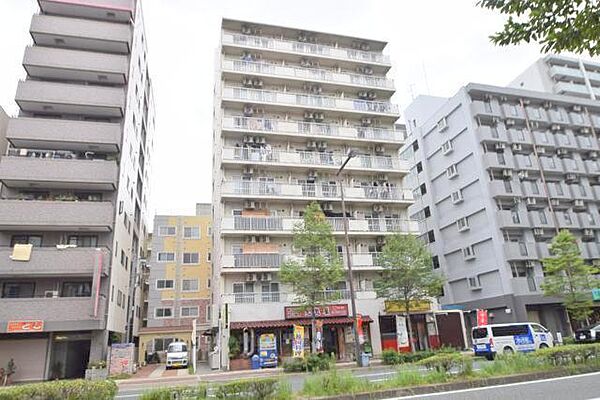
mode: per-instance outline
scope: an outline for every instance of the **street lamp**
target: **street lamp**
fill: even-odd
[[[357,155],[354,150],[350,150],[347,155],[347,157],[339,169],[336,174],[340,188],[344,230],[345,244],[345,249],[347,262],[349,285],[350,293],[351,307],[353,318],[353,330],[355,346],[355,356],[358,366],[361,366],[361,360],[360,345],[358,331],[358,325],[353,276],[352,267],[352,262],[350,250],[350,243],[348,234],[349,226],[349,219],[346,212],[343,181],[341,178],[341,173],[349,161]]]

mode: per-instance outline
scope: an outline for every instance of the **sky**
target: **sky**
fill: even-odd
[[[158,214],[193,214],[196,202],[211,202],[213,90],[222,17],[381,40],[389,42],[384,52],[391,57],[393,67],[389,75],[395,82],[397,92],[392,100],[403,110],[419,94],[451,96],[462,86],[470,82],[505,86],[519,73],[541,56],[537,45],[498,47],[489,42],[488,36],[503,25],[504,17],[476,6],[477,0],[244,0],[142,0],[147,37],[149,70],[153,80],[156,109],[156,125],[149,211]],[[0,105],[11,115],[18,113],[14,98],[18,80],[26,76],[21,64],[24,48],[32,42],[28,31],[31,15],[37,11],[37,0],[0,0],[0,90]]]

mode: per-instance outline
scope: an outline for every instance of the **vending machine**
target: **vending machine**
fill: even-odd
[[[261,368],[270,367],[277,367],[278,360],[277,357],[277,345],[276,338],[274,334],[262,334],[259,338],[259,348],[260,366]]]

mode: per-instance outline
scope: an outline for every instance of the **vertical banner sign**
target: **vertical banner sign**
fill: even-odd
[[[323,348],[323,320],[317,320],[315,321],[316,331],[316,349],[317,353],[321,353],[324,351]]]
[[[488,323],[488,311],[484,309],[477,309],[477,326],[487,325]]]
[[[406,318],[404,316],[396,315],[396,324],[397,346],[399,351],[402,348],[406,348],[410,346],[406,322]]]
[[[293,333],[294,333],[292,345],[293,355],[294,358],[304,358],[304,327],[301,325],[293,325]]]
[[[356,317],[357,323],[357,327],[359,342],[359,344],[363,344],[365,341],[364,333],[363,328],[363,323],[362,316],[361,314],[357,314]]]

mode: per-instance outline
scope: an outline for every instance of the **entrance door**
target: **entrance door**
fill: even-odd
[[[53,338],[49,378],[51,379],[80,378],[84,377],[86,368],[89,361],[90,347],[90,335],[85,333],[81,334],[58,334]]]
[[[335,326],[324,326],[323,329],[323,348],[325,353],[328,354],[334,353],[339,356],[339,352],[337,346],[338,340],[337,331]]]
[[[464,343],[463,330],[461,322],[461,317],[459,313],[449,313],[445,314],[435,314],[437,322],[438,332],[440,340],[440,344],[443,346],[449,346],[461,349],[466,348],[466,344]]]

